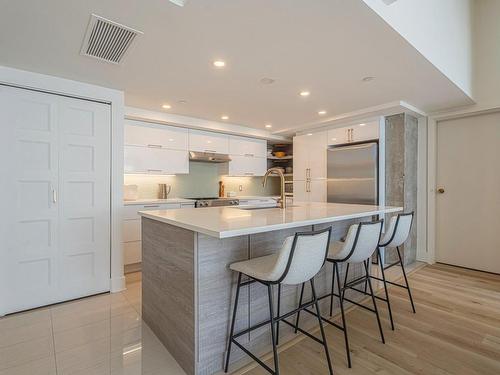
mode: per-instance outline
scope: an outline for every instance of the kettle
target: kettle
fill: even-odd
[[[171,185],[163,184],[165,183],[160,183],[159,186],[159,193],[158,198],[161,199],[167,199],[169,194],[171,190]]]

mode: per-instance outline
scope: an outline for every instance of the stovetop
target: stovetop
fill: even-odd
[[[195,203],[195,207],[197,208],[201,207],[222,206],[230,206],[239,205],[239,200],[236,198],[230,198],[220,197],[222,198],[214,197],[202,198],[196,197],[198,198],[186,198],[188,199],[192,199],[196,201]]]

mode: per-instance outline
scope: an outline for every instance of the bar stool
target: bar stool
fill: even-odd
[[[392,330],[394,330],[394,325],[387,284],[393,285],[402,288],[407,289],[413,313],[416,313],[414,304],[405,269],[399,247],[407,240],[410,232],[414,216],[414,212],[398,214],[392,217],[391,216],[387,230],[380,241],[378,249],[377,247],[378,259],[382,278],[371,276],[371,278],[384,282],[385,298],[376,296],[376,298],[383,300],[387,303]],[[386,270],[397,265],[401,266],[405,284],[400,284],[386,280],[385,271]],[[381,253],[380,247],[389,248],[396,248],[398,259],[397,261],[386,266],[384,264]]]
[[[342,326],[322,316],[322,320],[343,331],[344,335],[348,365],[349,369],[351,366],[351,361],[346,321],[344,310],[344,301],[350,302],[374,313],[375,313],[382,343],[386,344],[377,307],[374,293],[369,275],[369,262],[379,243],[383,224],[383,220],[379,220],[351,225],[345,238],[345,241],[337,241],[331,244],[327,258],[328,262],[332,263],[333,269],[331,289],[331,293],[321,297],[318,299],[330,298],[330,318],[333,314],[333,296],[339,298],[341,312]],[[364,305],[345,297],[345,290],[350,289],[363,293],[364,292],[354,287],[357,285],[366,282],[368,284],[373,305],[373,309]],[[348,279],[349,265],[352,263],[364,263],[365,275],[350,281]],[[347,263],[346,270],[343,286],[341,286],[339,267],[340,263]],[[337,276],[338,284],[338,294],[335,293],[335,275]],[[297,314],[296,326],[299,322],[300,314]],[[313,311],[306,309],[309,314]],[[301,300],[303,293],[302,287]]]
[[[287,324],[323,345],[330,375],[333,371],[314,285],[314,277],[322,268],[326,259],[332,230],[331,227],[323,230],[307,232],[299,232],[292,236],[286,238],[280,250],[275,254],[256,258],[231,264],[230,269],[238,273],[238,280],[227,351],[224,372],[228,371],[231,349],[233,343],[272,374],[279,375],[279,364],[277,348],[279,333],[279,321]],[[234,333],[240,288],[255,282],[267,285],[270,319],[255,325],[238,333]],[[270,324],[274,363],[274,371],[235,339],[267,324]],[[312,300],[304,305],[300,304],[298,308],[290,312],[280,315],[279,310],[281,285],[303,285],[309,281],[312,289]],[[301,310],[313,306],[315,307],[321,334],[321,340],[301,329],[285,319]],[[272,285],[278,285],[278,313],[275,317]],[[248,276],[249,280],[242,282],[242,275]]]

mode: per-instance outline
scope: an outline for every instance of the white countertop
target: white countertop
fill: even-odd
[[[184,203],[195,203],[195,200],[190,199],[178,198],[170,198],[166,199],[142,199],[127,201],[123,201],[124,205],[136,205],[153,204]]]
[[[212,236],[218,238],[225,238],[309,225],[318,224],[370,216],[380,214],[402,211],[402,207],[397,207],[327,203],[295,203],[294,205],[283,210],[279,208],[271,208],[252,210],[246,210],[235,207],[224,207],[190,208],[179,210],[165,210],[139,211],[141,216]]]

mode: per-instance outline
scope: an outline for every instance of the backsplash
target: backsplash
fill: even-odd
[[[165,183],[172,186],[169,197],[205,197],[218,196],[218,182],[222,179],[225,185],[225,193],[232,191],[241,196],[250,196],[254,195],[261,196],[279,195],[279,178],[268,178],[268,184],[265,189],[262,186],[262,177],[236,177],[220,176],[219,168],[219,164],[190,162],[190,173],[185,175],[168,176],[150,175],[138,175],[126,174],[123,182],[127,185],[138,184],[138,191],[139,199],[153,199],[158,197],[158,183]],[[239,192],[239,185],[243,186],[243,191]]]

